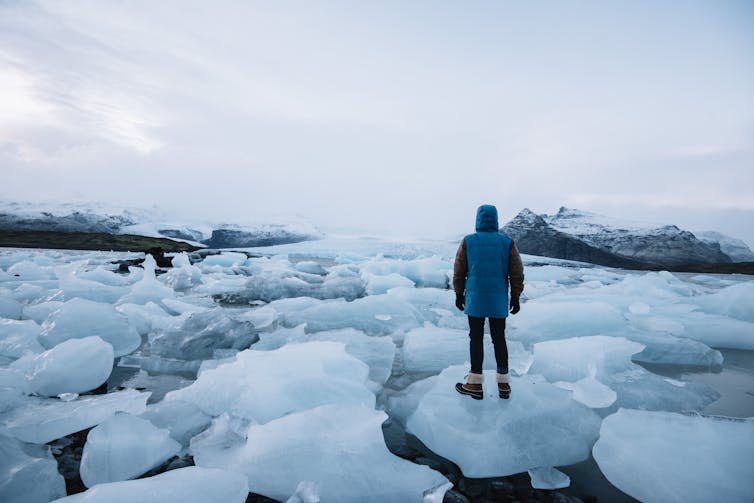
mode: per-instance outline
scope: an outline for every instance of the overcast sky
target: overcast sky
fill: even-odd
[[[617,217],[676,224],[691,230],[713,229],[754,242],[754,1],[602,1],[512,2],[502,1],[276,1],[272,2],[100,1],[0,1],[0,198],[17,200],[103,201],[130,206],[160,206],[188,217],[238,221],[297,213],[327,231],[347,229],[443,237],[472,230],[476,207],[483,203],[497,204],[504,222],[524,207],[550,214],[563,205]]]

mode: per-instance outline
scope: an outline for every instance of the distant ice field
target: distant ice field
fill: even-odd
[[[627,494],[645,501],[663,501],[670,483],[682,487],[687,472],[694,471],[700,494],[724,493],[734,501],[754,501],[754,481],[717,467],[753,462],[744,442],[754,435],[754,277],[629,271],[525,255],[525,286],[521,312],[507,319],[512,395],[506,402],[496,396],[492,344],[485,341],[485,398],[478,402],[453,391],[469,370],[467,320],[455,307],[451,274],[458,241],[410,241],[361,236],[332,236],[318,241],[229,251],[198,261],[185,254],[175,255],[172,269],[158,270],[150,257],[127,273],[116,273],[118,260],[144,257],[138,253],[0,249],[0,475],[0,501],[47,501],[67,496],[49,442],[62,446],[75,433],[92,428],[83,447],[82,479],[89,488],[80,501],[104,501],[125,490],[185,495],[187,463],[206,479],[207,490],[186,501],[208,501],[225,490],[240,500],[245,490],[283,501],[439,501],[452,484],[442,470],[391,453],[380,425],[389,419],[469,477],[498,477],[528,471],[536,487],[556,488],[580,483],[566,467],[595,462],[608,479]],[[708,455],[684,461],[695,438],[705,438]],[[639,475],[643,454],[656,461],[643,484],[629,482]],[[655,427],[637,452],[631,435],[645,424]],[[654,434],[663,439],[662,456],[652,451]],[[126,483],[152,470],[160,474]]]

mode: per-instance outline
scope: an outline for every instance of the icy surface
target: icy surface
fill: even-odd
[[[250,322],[239,322],[233,319],[221,307],[210,310],[197,312],[189,314],[186,318],[178,318],[168,328],[153,335],[151,343],[151,350],[153,354],[165,357],[188,360],[204,359],[211,358],[215,349],[245,349],[259,338]]]
[[[260,300],[267,302],[278,299],[303,296],[321,299],[341,298],[351,301],[364,295],[366,286],[357,269],[346,265],[333,267],[326,276],[303,272],[294,268],[288,263],[287,267],[283,269],[263,270],[259,273],[255,274],[247,281],[245,290],[239,294],[251,301]]]
[[[355,404],[332,404],[291,414],[263,425],[251,425],[243,432],[244,440],[228,445],[225,429],[219,426],[208,431],[192,440],[191,448],[197,466],[216,467],[240,472],[247,475],[251,491],[282,501],[294,493],[300,481],[318,481],[321,501],[336,502],[351,502],[420,501],[425,490],[448,483],[445,477],[425,466],[418,465],[394,456],[387,450],[380,426],[387,417],[385,413]]]
[[[165,400],[182,400],[196,404],[206,414],[216,416],[226,412],[262,423],[268,422],[284,415],[325,404],[336,403],[362,404],[373,408],[376,396],[365,385],[369,370],[366,364],[347,354],[343,345],[332,342],[310,342],[302,344],[292,344],[273,351],[261,351],[247,350],[240,353],[232,360],[216,368],[202,372],[196,382],[186,388],[168,393]]]
[[[40,395],[53,396],[65,393],[82,393],[97,388],[106,381],[112,371],[114,360],[112,345],[95,336],[78,339],[69,339],[42,353],[33,358],[26,367],[23,363],[20,367],[25,367],[30,384],[30,389]]]
[[[32,320],[41,325],[51,313],[59,309],[64,303],[61,301],[44,301],[36,304],[28,305],[23,306],[22,315],[24,319]]]
[[[166,503],[170,502],[191,503],[244,503],[248,495],[248,484],[245,476],[233,472],[216,469],[195,467],[187,467],[170,471],[148,478],[103,484],[98,485],[82,493],[56,500],[61,503],[132,503],[136,501],[140,503]]]
[[[164,298],[172,298],[175,294],[173,289],[160,283],[156,278],[155,273],[156,264],[154,259],[151,255],[147,254],[143,263],[144,272],[143,278],[132,286],[129,292],[124,294],[117,302],[124,303],[145,304],[149,302],[160,304]]]
[[[138,476],[159,465],[180,451],[181,447],[179,443],[171,438],[168,430],[157,428],[147,420],[133,416],[127,413],[117,413],[89,431],[83,450],[80,471],[81,479],[88,488],[98,484],[127,480]]]
[[[601,419],[590,409],[572,399],[571,393],[553,386],[543,381],[524,377],[511,379],[512,394],[509,400],[498,399],[494,371],[485,371],[485,396],[483,400],[472,400],[454,391],[454,384],[463,379],[468,370],[465,366],[451,366],[441,373],[419,399],[415,409],[406,420],[407,431],[414,434],[433,451],[457,464],[465,476],[474,478],[504,476],[543,466],[554,466],[572,464],[588,458],[590,449],[597,436]]]
[[[307,334],[305,330],[305,324],[291,329],[284,328],[260,335],[260,341],[253,346],[253,350],[268,350],[277,349],[291,343],[300,343],[310,341],[328,341],[344,343],[347,353],[369,365],[369,379],[381,384],[385,382],[391,374],[396,348],[391,338],[387,336],[367,336],[363,332],[349,328],[336,330],[317,332]]]
[[[56,399],[46,399],[31,397],[25,400],[20,406],[0,414],[0,430],[5,430],[11,435],[25,442],[38,443],[45,443],[96,425],[108,418],[118,411],[122,411],[137,414],[144,412],[150,393],[143,393],[133,390],[124,390],[102,395],[80,397],[72,401],[64,401]]]
[[[288,313],[284,317],[284,323],[288,326],[295,326],[306,322],[307,328],[311,332],[347,328],[353,328],[364,331],[369,335],[388,335],[397,331],[406,330],[420,326],[421,315],[415,308],[401,299],[389,294],[362,297],[352,302],[337,300],[322,302],[302,310]]]
[[[738,420],[715,417],[690,416],[667,412],[656,412],[622,409],[604,420],[600,432],[600,437],[593,450],[594,457],[605,476],[620,489],[641,501],[652,502],[707,502],[711,501],[746,502],[754,500],[754,478],[750,477],[754,456],[754,419]]]
[[[116,310],[111,304],[76,298],[68,301],[56,311],[51,314],[44,323],[38,339],[42,346],[49,349],[66,340],[74,338],[82,338],[90,336],[98,336],[112,345],[116,357],[131,353],[141,345],[141,338],[136,330],[129,322],[128,318]]]
[[[631,355],[641,350],[643,345],[622,338],[599,336],[592,336],[542,342],[534,345],[534,360],[529,373],[542,375],[547,379],[561,387],[573,390],[575,398],[592,407],[604,407],[613,404],[620,407],[641,407],[646,409],[680,411],[700,410],[719,398],[719,394],[708,386],[696,383],[683,383],[679,387],[631,362]]]
[[[41,444],[103,423],[119,409],[147,420],[185,448],[197,434],[214,440],[217,459],[230,452],[254,453],[245,433],[251,428],[267,427],[321,407],[384,409],[392,420],[410,426],[433,451],[452,459],[454,444],[479,446],[477,460],[456,461],[471,473],[547,470],[583,458],[594,440],[600,420],[620,407],[673,412],[725,410],[727,374],[736,363],[723,360],[729,349],[753,351],[752,278],[741,275],[673,274],[668,272],[633,272],[525,255],[526,287],[520,314],[509,317],[506,329],[513,396],[507,402],[496,397],[494,379],[488,373],[487,397],[480,403],[454,393],[453,387],[468,371],[468,319],[454,307],[454,292],[447,287],[460,237],[444,242],[340,237],[209,255],[205,252],[176,255],[167,273],[156,275],[151,258],[125,275],[113,272],[118,261],[142,258],[144,254],[55,250],[0,250],[0,434]],[[322,497],[330,490],[296,459],[301,472],[276,493],[281,500]],[[109,358],[93,358],[102,365],[102,376],[72,388],[68,383],[84,378],[99,367],[85,362],[108,342],[119,365],[110,373]],[[417,498],[440,502],[447,488],[444,479],[421,490]],[[109,360],[108,395],[76,395],[103,378]],[[485,335],[485,370],[495,369],[495,360],[489,335]],[[339,427],[351,431],[359,414],[337,417]],[[503,462],[488,454],[489,445],[502,445]],[[302,420],[296,436],[317,433]],[[330,437],[322,433],[309,464]],[[94,499],[109,484],[85,493]],[[58,397],[45,398],[33,394],[62,392]],[[470,429],[458,425],[479,425],[475,433],[467,438]],[[558,435],[551,431],[557,427],[575,429]],[[530,440],[544,435],[543,448]]]
[[[700,306],[703,311],[710,313],[718,314],[745,321],[754,322],[754,311],[751,307],[754,303],[754,282],[747,282],[730,286],[711,294],[693,299],[690,301]]]
[[[38,343],[37,338],[42,328],[32,320],[22,320],[0,319],[0,356],[3,356],[15,359],[20,357],[27,353],[37,354],[43,352],[44,348]]]
[[[5,296],[0,296],[0,317],[10,319],[20,319],[22,314],[23,308],[19,302],[12,298]]]
[[[0,434],[0,500],[4,503],[45,503],[53,499],[59,498],[66,495],[65,481],[58,471],[57,463],[51,454],[49,446],[40,446],[23,443],[12,437]]]
[[[180,443],[184,446],[188,446],[189,442],[192,437],[206,428],[211,422],[211,417],[205,414],[194,404],[178,400],[171,400],[167,401],[163,401],[148,406],[146,411],[139,416],[148,420],[158,428],[163,428],[168,430],[171,437]]]

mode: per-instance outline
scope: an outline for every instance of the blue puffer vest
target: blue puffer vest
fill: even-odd
[[[465,236],[468,270],[465,291],[465,306],[464,313],[472,317],[503,318],[508,316],[508,295],[509,288],[508,277],[509,254],[511,238],[505,234],[499,233],[497,211],[495,207],[490,205],[483,205],[478,208],[476,222],[476,233]]]

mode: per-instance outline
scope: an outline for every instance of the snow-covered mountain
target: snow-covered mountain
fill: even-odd
[[[131,234],[142,236],[167,238],[215,248],[248,247],[290,243],[322,238],[322,233],[310,223],[299,217],[283,217],[274,222],[251,221],[239,222],[187,222],[183,219],[171,216],[157,206],[150,208],[125,208],[106,204],[54,203],[46,204],[0,201],[0,230],[56,231],[61,232],[84,233]]]
[[[694,232],[695,236],[705,242],[712,243],[718,243],[722,251],[727,255],[735,262],[747,262],[754,261],[754,253],[743,240],[730,237],[715,231],[703,231],[701,232]]]
[[[649,266],[681,266],[691,264],[716,263],[729,263],[745,256],[745,251],[751,252],[743,242],[736,243],[739,248],[734,258],[723,252],[720,241],[731,240],[726,237],[701,239],[692,233],[681,229],[674,225],[664,225],[616,219],[575,209],[562,207],[555,215],[538,215],[525,208],[502,229],[515,239],[522,252],[559,258],[586,261],[608,266],[629,267],[640,265]]]

